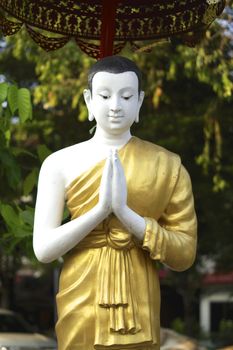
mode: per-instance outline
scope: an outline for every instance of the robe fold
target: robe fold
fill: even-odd
[[[56,327],[59,350],[78,350],[109,349],[124,350],[128,349],[147,350],[158,350],[160,341],[159,337],[160,321],[160,291],[156,261],[162,262],[174,270],[181,271],[191,266],[195,258],[196,246],[196,221],[191,184],[188,173],[182,165],[179,157],[163,148],[133,136],[126,145],[119,150],[119,157],[125,172],[128,193],[127,205],[146,220],[146,227],[143,241],[138,241],[132,234],[128,232],[117,218],[112,214],[99,225],[65,256],[59,284],[59,290],[57,297],[58,321]],[[105,160],[98,163],[76,178],[69,186],[66,193],[67,205],[72,219],[79,217],[95,206],[98,202],[99,187]]]

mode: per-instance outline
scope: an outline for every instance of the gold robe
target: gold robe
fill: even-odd
[[[65,256],[64,264],[60,278],[59,291],[57,297],[58,319],[56,327],[59,350],[127,349],[148,350],[159,350],[160,318],[160,291],[156,261],[162,262],[174,270],[181,271],[191,266],[195,258],[196,246],[196,222],[190,178],[186,170],[181,164],[179,157],[163,148],[133,136],[128,143],[119,151],[119,157],[124,168],[127,184],[128,196],[127,200],[128,206],[146,220],[146,228],[143,242],[139,241],[125,229],[116,217],[112,214],[99,225]],[[72,219],[78,218],[97,204],[99,187],[105,161],[103,160],[74,180],[67,189],[67,205],[70,211]]]

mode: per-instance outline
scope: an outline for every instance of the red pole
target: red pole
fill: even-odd
[[[113,48],[115,33],[115,20],[116,16],[117,4],[120,0],[102,0],[102,15],[101,32],[100,53],[99,58],[102,58],[108,56],[113,55]]]

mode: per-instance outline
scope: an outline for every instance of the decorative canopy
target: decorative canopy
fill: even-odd
[[[194,46],[200,41],[209,25],[222,13],[225,5],[225,0],[65,0],[61,1],[51,0],[0,0],[0,28],[5,36],[16,34],[24,24],[32,39],[40,46],[48,51],[60,48],[66,44],[70,39],[74,38],[81,49],[90,56],[96,58],[119,53],[126,43],[130,43],[134,49],[143,49],[151,46],[159,40],[176,38],[190,46]]]

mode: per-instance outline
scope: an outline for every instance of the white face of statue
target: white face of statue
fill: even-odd
[[[133,123],[138,121],[139,112],[144,96],[144,92],[141,92],[138,96],[138,79],[136,74],[130,70],[126,72],[117,74],[106,72],[99,72],[94,75],[92,82],[92,94],[89,89],[84,91],[84,97],[88,108],[89,114],[94,116],[97,124],[97,128],[100,128],[108,134],[119,135],[129,130]]]

